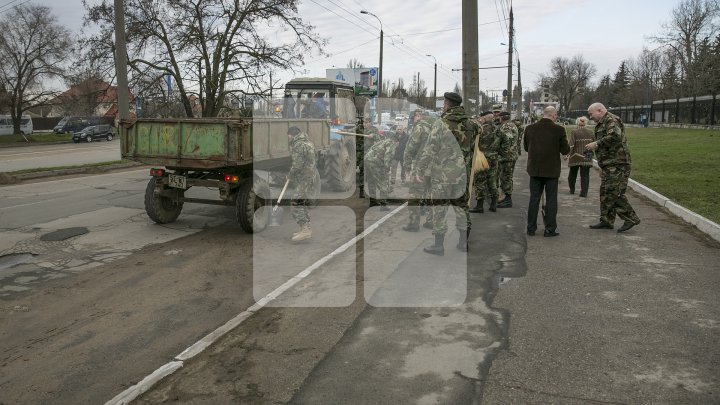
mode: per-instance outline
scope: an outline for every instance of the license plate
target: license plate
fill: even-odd
[[[169,186],[175,188],[186,189],[187,180],[185,176],[170,174],[169,177],[168,182]]]

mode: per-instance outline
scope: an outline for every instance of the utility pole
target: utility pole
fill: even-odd
[[[116,55],[115,53],[116,66],[118,105],[119,116],[120,122],[129,118],[129,97],[127,71],[127,53],[125,33],[124,4],[122,0],[114,0],[115,18],[115,45]]]
[[[434,84],[433,99],[431,108],[434,110],[435,108],[437,97],[437,61],[435,57],[429,54],[425,56],[433,57],[434,61]]]
[[[506,111],[511,113],[512,99],[512,69],[513,47],[513,41],[514,31],[513,22],[514,22],[512,6],[511,5],[509,15],[509,39],[508,43],[509,48],[508,55],[508,67],[507,90],[507,100]]]
[[[469,115],[473,115],[477,113],[477,106],[479,94],[479,77],[478,30],[478,4],[477,0],[462,0],[462,40],[463,86],[463,97],[465,108]]]
[[[517,76],[518,74],[518,85],[517,106],[517,113],[516,117],[518,118],[522,118],[523,107],[522,96],[522,87],[521,76],[520,61],[518,58]]]

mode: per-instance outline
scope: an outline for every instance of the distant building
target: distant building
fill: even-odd
[[[48,102],[52,106],[46,116],[65,116],[69,115],[78,116],[115,116],[118,114],[117,95],[117,87],[97,78],[91,78],[73,86],[53,99]],[[131,114],[133,116],[135,106],[133,94],[129,92],[128,99],[130,104]]]
[[[542,80],[540,86],[541,92],[539,101],[542,103],[559,103],[559,98],[555,95],[551,93],[550,88],[550,80],[546,78]]]

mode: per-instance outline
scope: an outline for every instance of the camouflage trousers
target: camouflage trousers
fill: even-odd
[[[431,203],[429,202],[431,188],[429,177],[422,181],[416,181],[414,176],[411,176],[408,188],[408,201],[409,223],[412,224],[419,224],[422,209],[421,207],[427,206]],[[428,212],[427,220],[432,221],[432,214]]]
[[[498,163],[497,159],[489,159],[488,162],[490,166],[488,170],[475,174],[473,181],[473,190],[475,194],[476,200],[481,201],[488,197],[493,197],[497,198],[499,194],[497,185],[498,179]]]
[[[509,194],[511,195],[513,191],[513,177],[516,160],[511,161],[499,162],[499,170],[498,177],[501,188],[504,194],[508,195]]]
[[[389,184],[389,168],[381,165],[370,164],[369,161],[366,168],[365,168],[367,176],[368,186],[368,195],[372,198],[378,199],[382,204],[386,200],[389,194],[392,190]]]
[[[601,168],[600,203],[601,212],[600,216],[600,220],[609,224],[614,224],[615,218],[617,216],[624,220],[637,224],[640,220],[625,195],[630,174],[630,166],[626,165],[619,165],[615,166],[608,166]]]
[[[432,183],[431,188],[433,219],[433,229],[432,233],[435,235],[446,234],[448,229],[446,217],[449,204],[453,208],[456,220],[456,227],[459,231],[463,232],[471,228],[471,222],[469,212],[467,190],[467,185],[463,183],[454,184]],[[454,196],[458,195],[460,196],[452,199],[442,197]]]
[[[296,222],[300,225],[311,222],[309,217],[308,208],[311,204],[311,200],[315,189],[315,183],[314,178],[300,179],[295,186],[295,190],[291,199],[291,215]]]

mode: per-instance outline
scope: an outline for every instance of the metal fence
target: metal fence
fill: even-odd
[[[648,126],[681,126],[686,125],[708,127],[713,127],[720,124],[720,102],[717,95],[706,95],[683,98],[660,100],[655,100],[651,104],[630,106],[608,107],[609,111],[618,116],[626,123]],[[588,115],[586,110],[573,110],[568,115],[576,118],[582,115]]]

